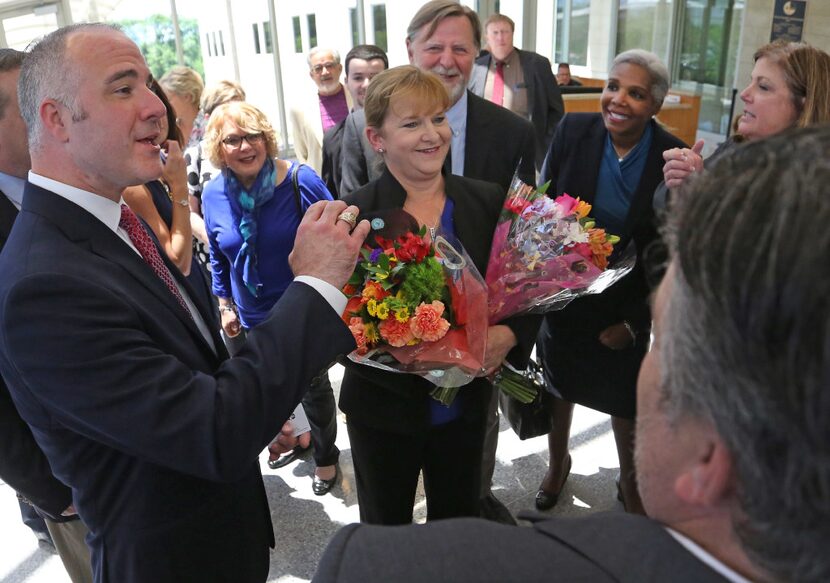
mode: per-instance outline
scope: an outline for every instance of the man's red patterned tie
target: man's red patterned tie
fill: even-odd
[[[128,235],[130,239],[145,261],[159,278],[163,281],[185,311],[191,318],[193,317],[184,300],[170,272],[160,256],[154,243],[139,219],[135,214],[126,204],[122,204],[119,225]]]

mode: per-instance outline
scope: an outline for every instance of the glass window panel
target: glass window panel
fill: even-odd
[[[54,13],[49,13],[38,15],[32,13],[14,17],[4,18],[2,24],[6,38],[7,47],[23,51],[33,39],[44,35],[58,28],[57,15],[57,8]]]
[[[252,25],[255,53],[260,54],[261,52],[258,23],[253,23]]]
[[[225,55],[225,50],[223,38],[223,32],[224,31],[220,30],[218,31],[219,37],[219,41],[220,55],[223,56]]]
[[[309,38],[309,46],[313,48],[314,47],[318,46],[316,26],[316,14],[308,14],[307,17],[308,30]]]
[[[303,53],[302,34],[301,29],[300,16],[295,16],[292,20],[293,24],[294,40],[294,47],[295,53]]]
[[[620,0],[616,54],[635,48],[641,48],[652,51],[668,64],[672,5],[673,0]]]
[[[352,46],[356,46],[361,43],[359,43],[359,30],[357,18],[357,12],[356,8],[350,8],[349,11],[351,27]]]
[[[568,62],[572,64],[586,66],[587,62],[590,7],[590,0],[572,0],[570,24],[569,22],[570,31],[568,38],[569,43],[568,50]]]
[[[556,63],[567,62],[566,51],[566,40],[567,34],[565,16],[566,0],[558,0],[556,5],[555,20],[555,54],[554,59]]]
[[[264,38],[265,52],[269,54],[273,53],[272,37],[270,23],[266,21],[262,23],[263,36]]]
[[[374,5],[372,6],[374,35],[374,44],[386,51],[388,50],[387,42],[386,9],[385,5]]]

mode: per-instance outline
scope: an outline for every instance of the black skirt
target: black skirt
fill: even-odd
[[[607,327],[621,322],[624,318],[615,309],[614,294],[607,290],[604,294],[577,299],[562,310],[546,314],[537,339],[537,355],[544,368],[548,389],[565,400],[619,417],[633,419],[636,413],[636,384],[640,366],[646,352],[646,342],[639,339],[635,344],[621,350],[612,350],[599,342],[599,334]]]

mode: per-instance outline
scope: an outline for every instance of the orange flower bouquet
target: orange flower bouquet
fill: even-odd
[[[479,374],[484,358],[487,324],[487,291],[482,278],[460,244],[438,235],[434,244],[426,242],[424,228],[417,232],[409,231],[393,238],[386,238],[375,232],[363,249],[355,270],[343,291],[349,299],[343,317],[359,347],[348,356],[352,361],[384,370],[420,375],[437,386],[431,395],[449,405],[459,388]],[[371,220],[373,231],[383,231],[385,220],[379,217]]]

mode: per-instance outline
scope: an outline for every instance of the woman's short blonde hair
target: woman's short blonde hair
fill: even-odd
[[[226,120],[230,120],[238,126],[240,130],[248,134],[264,134],[267,156],[273,159],[278,156],[277,136],[275,131],[263,112],[251,104],[241,101],[234,101],[218,106],[212,113],[205,131],[204,138],[205,142],[204,153],[216,168],[225,168],[223,153],[224,146],[222,142],[225,136],[221,134]]]
[[[408,98],[419,105],[420,113],[425,114],[437,110],[446,111],[450,106],[450,99],[446,89],[438,77],[434,74],[410,65],[406,65],[389,69],[380,73],[373,78],[367,89],[364,104],[364,109],[367,127],[381,128],[388,113],[392,100],[398,100]]]

